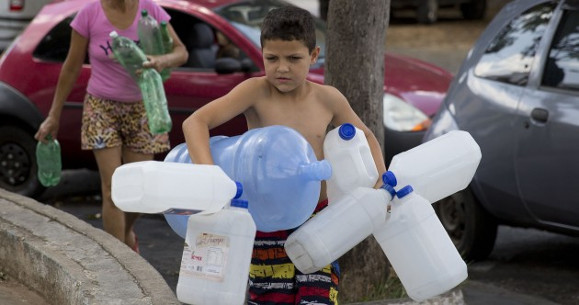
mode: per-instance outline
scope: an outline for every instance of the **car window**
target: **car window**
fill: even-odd
[[[540,41],[556,6],[555,2],[548,2],[533,7],[512,20],[507,26],[503,28],[486,49],[484,54],[476,66],[474,72],[477,76],[494,80],[522,86],[526,85],[535,54]]]
[[[186,68],[205,69],[214,70],[216,59],[227,57],[242,60],[248,58],[244,52],[228,38],[226,34],[218,31],[205,22],[193,16],[180,11],[166,8],[166,10],[171,16],[171,24],[177,34],[185,46],[189,54],[188,61],[180,67]]]
[[[579,11],[565,10],[553,40],[546,62],[542,80],[542,85],[544,86],[577,91],[579,90]]]
[[[49,31],[42,39],[38,46],[36,48],[33,53],[33,57],[44,61],[53,62],[63,62],[66,58],[70,45],[71,31],[70,24],[75,15],[73,15],[66,18]],[[85,56],[85,63],[89,63],[88,56]]]

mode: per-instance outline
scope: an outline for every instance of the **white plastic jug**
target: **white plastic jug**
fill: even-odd
[[[256,231],[255,223],[247,210],[247,200],[233,199],[229,207],[212,214],[195,214],[189,217],[186,239],[178,280],[176,292],[179,301],[189,304],[204,305],[227,304],[244,304],[248,279],[249,269]]]
[[[373,187],[377,181],[379,175],[366,138],[362,130],[358,129],[352,124],[346,123],[328,132],[323,145],[324,157],[332,167],[332,176],[326,181],[328,201],[330,205],[347,193],[359,187]]]
[[[432,203],[455,193],[467,187],[475,173],[481,158],[481,149],[469,133],[465,131],[455,130],[394,156],[388,168],[388,172],[384,174],[386,184],[403,187],[410,184],[415,191],[427,200]]]
[[[241,191],[240,185],[230,179],[220,167],[215,165],[202,165],[186,163],[178,163],[154,161],[144,161],[125,164],[117,168],[113,174],[112,181],[112,198],[118,208],[127,212],[152,213],[162,213],[172,209],[180,209],[213,212],[221,209]]]
[[[390,202],[391,209],[384,224],[373,233],[404,287],[407,293],[413,300],[420,301],[436,296],[451,289],[459,284],[467,278],[467,267],[439,220],[430,202],[412,191],[412,187],[406,186],[397,192],[397,197]]]
[[[364,187],[358,187],[321,211],[288,236],[284,246],[288,256],[299,270],[303,273],[311,273],[319,270],[336,260],[371,234],[384,223],[388,204],[394,195],[393,187],[385,185],[379,189]]]

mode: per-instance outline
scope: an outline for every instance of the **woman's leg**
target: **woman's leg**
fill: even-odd
[[[112,176],[116,168],[121,165],[121,147],[113,147],[111,148],[95,149],[93,152],[97,162],[101,181],[102,203],[102,213],[104,230],[126,244],[125,224],[125,213],[114,205],[111,195],[111,186]]]
[[[136,221],[140,215],[139,213],[125,213],[125,228],[124,232],[125,236],[125,243],[129,245],[131,248],[136,249],[135,245],[136,243],[136,237],[134,231],[134,225]],[[154,154],[146,154],[134,152],[129,149],[125,148],[122,153],[123,157],[123,164],[134,162],[145,161],[153,160]]]

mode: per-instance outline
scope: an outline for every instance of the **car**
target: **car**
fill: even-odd
[[[579,2],[569,0],[518,0],[507,4],[494,18],[475,43],[462,64],[423,141],[428,141],[452,130],[464,130],[470,133],[481,148],[482,160],[470,184],[466,189],[436,203],[435,207],[444,226],[462,255],[469,260],[483,260],[493,250],[498,225],[528,227],[579,236],[579,161],[579,102]]]
[[[391,0],[391,8],[394,14],[395,12],[403,10],[413,10],[416,14],[416,18],[419,23],[428,24],[435,23],[438,19],[438,12],[439,8],[445,8],[458,6],[464,18],[472,20],[475,19],[481,19],[485,16],[487,0]]]
[[[0,0],[0,50],[4,50],[12,41],[28,24],[44,5],[49,3],[53,0]]]
[[[171,24],[189,51],[189,60],[182,66],[174,69],[164,86],[174,126],[169,136],[173,146],[185,141],[180,127],[184,119],[198,108],[230,91],[234,86],[251,77],[265,75],[259,39],[261,21],[269,9],[289,4],[272,0],[252,1],[232,0],[158,0],[171,17]],[[22,34],[9,47],[0,60],[0,188],[32,197],[38,197],[44,190],[36,178],[35,142],[33,135],[49,110],[55,90],[59,73],[68,51],[71,30],[69,24],[76,12],[87,3],[94,0],[60,1],[45,6]],[[452,74],[443,69],[421,61],[389,53],[385,58],[386,65],[385,92],[385,130],[389,135],[386,151],[390,152],[419,144],[451,81]],[[96,168],[92,152],[80,150],[80,130],[83,99],[91,68],[90,63],[86,62],[74,87],[64,105],[58,138],[62,148],[63,169]],[[317,18],[317,40],[322,50],[317,64],[312,67],[307,79],[323,84],[325,44],[325,24]],[[235,136],[248,130],[242,115],[212,130],[211,135]],[[222,46],[229,42],[229,46],[220,51],[218,41]],[[228,52],[230,57],[215,58]],[[163,154],[156,157],[162,160]]]

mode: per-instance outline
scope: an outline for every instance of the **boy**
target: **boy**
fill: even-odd
[[[310,144],[319,160],[323,159],[323,144],[327,129],[346,123],[350,123],[363,130],[367,138],[379,172],[386,171],[381,150],[377,139],[354,112],[345,97],[336,89],[330,86],[317,84],[306,80],[310,65],[315,63],[321,49],[316,46],[314,20],[308,11],[294,7],[284,7],[269,11],[262,24],[261,41],[263,58],[265,69],[265,76],[248,79],[237,86],[226,95],[215,100],[193,113],[182,125],[189,152],[194,164],[213,164],[209,146],[209,130],[243,113],[249,129],[264,127],[274,125],[285,125],[298,131]],[[279,231],[269,233],[257,232],[250,271],[249,291],[250,299],[248,304],[337,304],[337,288],[339,271],[335,263],[313,274],[307,275],[301,274],[290,261],[284,250],[284,243],[291,231]],[[326,187],[323,183],[316,212],[327,205]]]

